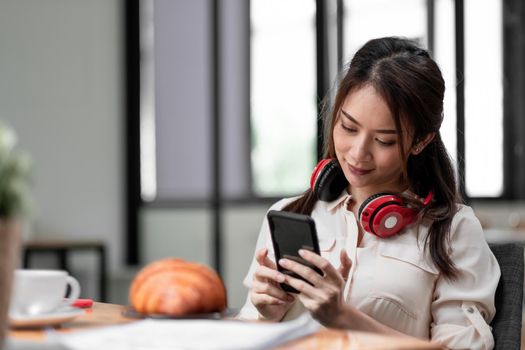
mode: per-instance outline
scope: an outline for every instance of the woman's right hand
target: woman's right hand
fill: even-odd
[[[254,274],[252,286],[250,293],[250,300],[257,309],[260,315],[265,319],[273,321],[280,321],[293,304],[295,300],[294,296],[286,292],[278,284],[284,282],[285,276],[277,270],[275,263],[268,258],[268,249],[264,248],[256,253],[256,259],[259,265]]]

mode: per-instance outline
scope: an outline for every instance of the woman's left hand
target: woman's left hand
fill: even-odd
[[[287,275],[286,282],[301,293],[297,296],[307,310],[309,310],[313,317],[326,326],[336,326],[335,322],[339,319],[339,315],[344,311],[345,305],[343,293],[345,282],[352,264],[352,262],[344,249],[340,254],[341,265],[337,270],[329,261],[317,254],[307,250],[300,250],[299,253],[303,258],[321,270],[324,275],[320,275],[312,269],[300,263],[287,259],[283,259],[279,260],[279,264],[285,268],[296,273],[306,279],[309,283]]]

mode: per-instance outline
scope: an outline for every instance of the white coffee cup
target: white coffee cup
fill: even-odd
[[[10,304],[10,314],[19,315],[37,315],[52,312],[62,307],[72,304],[80,296],[80,286],[77,280],[65,271],[61,270],[49,270],[17,269],[14,274],[12,294]],[[65,298],[68,284],[71,289],[67,301]]]

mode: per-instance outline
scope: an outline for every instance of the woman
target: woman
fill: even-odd
[[[250,290],[247,301],[240,314],[241,318],[257,318],[278,321],[290,319],[307,311],[324,326],[388,334],[409,335],[438,342],[450,348],[490,349],[495,345],[489,324],[495,314],[494,297],[500,274],[499,267],[485,240],[481,226],[472,209],[460,203],[454,172],[439,131],[442,122],[444,83],[440,70],[427,52],[408,40],[391,37],[368,41],[355,55],[339,86],[332,110],[325,122],[325,156],[341,169],[346,181],[340,195],[327,201],[319,200],[316,188],[307,191],[299,197],[283,199],[270,208],[311,215],[316,223],[322,256],[306,251],[299,251],[302,257],[323,271],[323,276],[297,262],[281,258],[279,264],[305,278],[308,283],[277,271],[267,223],[263,224],[257,244],[255,256],[245,281]],[[363,208],[380,193],[392,193],[404,201],[403,209],[413,213],[408,223],[398,233],[385,238],[366,231],[373,231],[363,220]],[[279,287],[282,281],[300,291],[295,295],[287,293]]]

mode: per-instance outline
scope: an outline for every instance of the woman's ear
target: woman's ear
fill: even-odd
[[[413,155],[417,155],[422,152],[425,147],[433,140],[435,136],[435,132],[431,132],[417,142],[412,146],[411,153]]]

